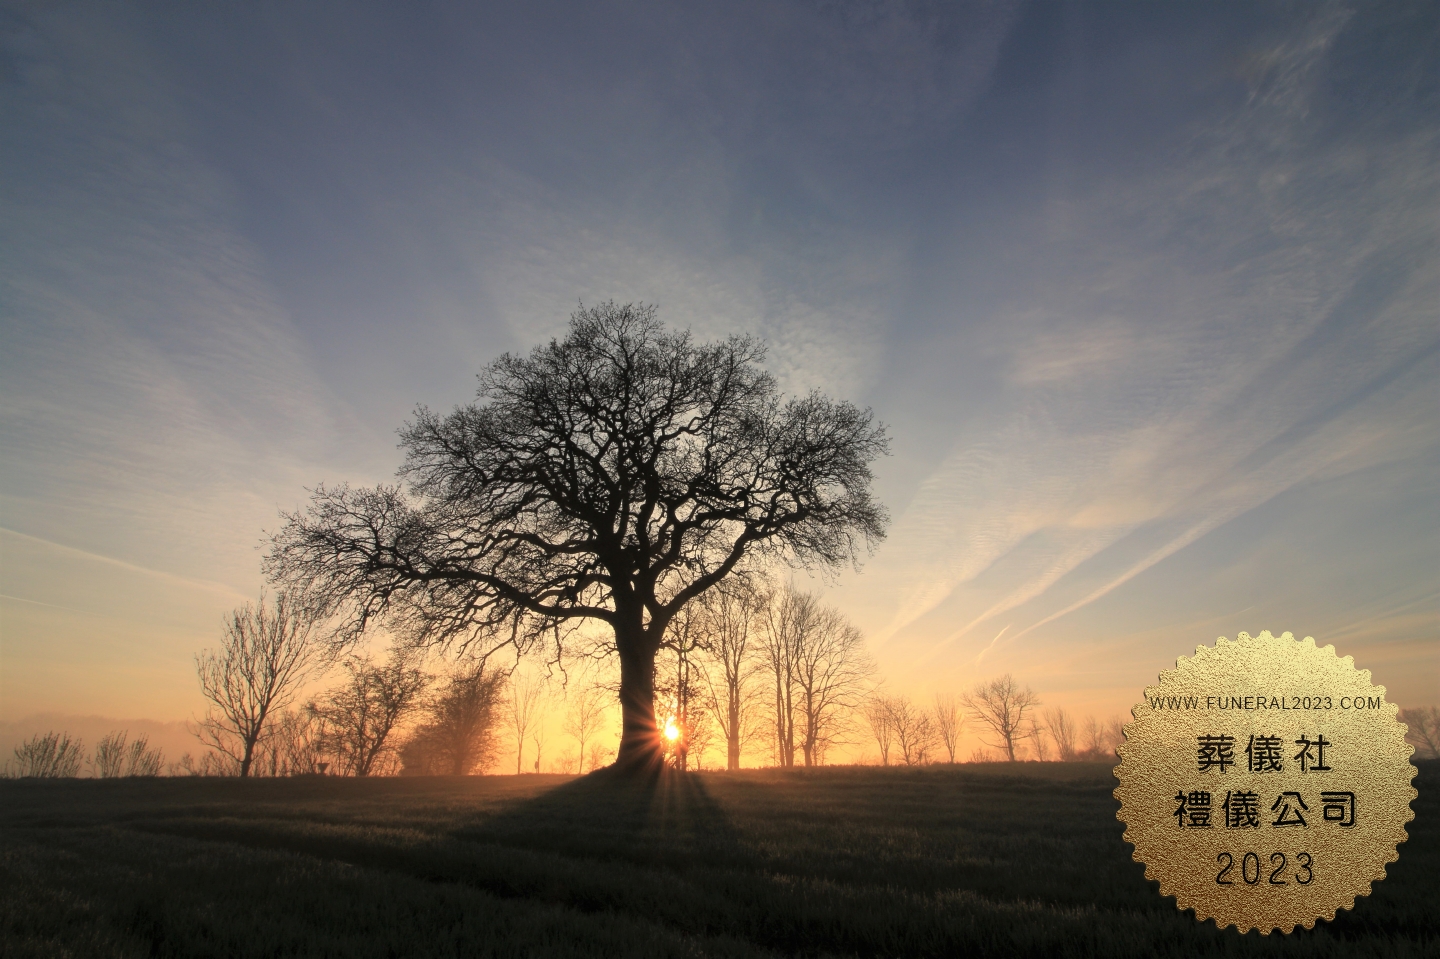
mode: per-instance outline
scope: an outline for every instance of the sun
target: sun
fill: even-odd
[[[663,731],[663,734],[667,740],[673,743],[680,737],[681,731],[676,722],[674,715],[667,718]]]

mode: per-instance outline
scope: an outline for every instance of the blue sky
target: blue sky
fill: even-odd
[[[894,519],[889,538],[860,572],[814,583],[864,627],[891,686],[928,694],[1010,670],[1058,705],[1117,715],[1179,654],[1239,630],[1307,633],[1355,658],[1404,705],[1440,702],[1440,11],[1434,4],[1063,3],[347,4],[0,4],[0,719],[47,712],[181,719],[199,707],[191,654],[216,639],[221,613],[258,592],[262,533],[319,481],[383,482],[398,464],[395,431],[419,402],[443,409],[470,399],[481,365],[561,332],[577,302],[644,300],[704,338],[749,331],[770,342],[769,365],[789,391],[819,388],[872,407],[895,437],[877,486]]]

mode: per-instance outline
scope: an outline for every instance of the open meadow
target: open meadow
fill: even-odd
[[[1421,764],[1415,819],[1388,880],[1334,922],[1288,936],[1241,935],[1198,923],[1158,896],[1120,836],[1110,767],[1096,764],[961,765],[911,769],[850,767],[670,776],[651,786],[553,776],[404,779],[163,779],[0,782],[0,951],[6,956],[765,956],[1435,956],[1440,949],[1434,906],[1440,899],[1439,765]]]

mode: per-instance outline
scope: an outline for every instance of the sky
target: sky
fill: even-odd
[[[222,614],[259,594],[265,534],[319,482],[386,483],[400,462],[396,432],[420,403],[442,411],[470,400],[486,362],[562,334],[577,303],[644,301],[703,340],[747,332],[769,342],[767,365],[789,393],[818,389],[871,408],[893,437],[874,487],[893,518],[888,537],[856,572],[793,575],[863,627],[889,689],[924,698],[1009,671],[1055,706],[1121,716],[1163,668],[1222,634],[1294,631],[1354,657],[1402,706],[1440,703],[1440,8],[1432,3],[367,3],[0,3],[0,721],[99,715],[174,724],[201,711],[193,653],[218,641]]]

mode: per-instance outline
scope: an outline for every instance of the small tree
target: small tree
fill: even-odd
[[[889,766],[889,756],[894,738],[893,721],[890,700],[876,691],[864,704],[864,715],[879,748],[882,765]]]
[[[657,674],[654,685],[657,696],[667,707],[661,727],[664,741],[663,752],[668,762],[677,769],[688,769],[689,753],[697,721],[703,719],[705,712],[702,703],[705,689],[704,670],[699,660],[707,641],[708,620],[703,603],[698,601],[679,611],[671,622],[657,660]]]
[[[1101,722],[1091,715],[1086,717],[1082,727],[1081,735],[1084,746],[1083,757],[1089,760],[1109,760],[1114,758],[1114,750],[1123,740],[1123,725],[1117,718],[1107,722]]]
[[[835,609],[822,606],[816,596],[787,590],[780,612],[791,621],[783,628],[787,636],[790,697],[795,716],[788,725],[796,737],[807,767],[818,765],[850,713],[862,706],[865,692],[874,669],[864,645],[863,634]]]
[[[367,656],[351,656],[342,663],[346,679],[309,708],[329,726],[325,745],[341,766],[339,771],[360,777],[376,772],[376,764],[392,745],[391,736],[397,725],[418,707],[430,677],[413,664],[413,656],[396,646],[384,663],[377,663]]]
[[[447,678],[429,706],[429,718],[402,751],[402,760],[407,772],[426,774],[470,775],[485,768],[494,757],[498,713],[503,704],[504,676],[480,663],[458,669]]]
[[[740,769],[742,749],[749,732],[756,699],[755,676],[761,667],[756,652],[756,628],[765,606],[766,596],[744,578],[734,577],[703,596],[707,638],[705,647],[710,659],[710,667],[701,672],[706,686],[706,706],[725,742],[727,771]]]
[[[1399,719],[1407,725],[1406,741],[1414,747],[1416,758],[1425,759],[1440,759],[1440,707],[1433,707],[1425,708],[1416,707],[1399,710]]]
[[[78,776],[84,757],[83,741],[70,738],[68,733],[50,732],[42,736],[37,734],[14,749],[15,776],[23,778],[73,778]]]
[[[577,692],[564,729],[577,740],[578,748],[576,774],[584,773],[584,762],[587,755],[586,748],[596,735],[603,720],[607,704],[607,700],[602,690],[595,686],[587,686]]]
[[[906,695],[889,698],[888,703],[895,743],[899,748],[902,761],[908,766],[923,764],[934,747],[937,737],[932,716],[924,709],[916,705]]]
[[[794,767],[796,744],[795,672],[800,639],[797,632],[803,623],[812,604],[808,597],[788,588],[770,595],[764,609],[764,655],[773,690],[774,747],[777,767]]]
[[[149,776],[158,776],[164,763],[161,750],[148,748],[148,737],[142,736],[127,743],[128,731],[115,731],[99,740],[91,760],[91,766],[96,778],[107,778]]]
[[[531,736],[531,741],[534,748],[535,756],[533,767],[534,773],[539,774],[542,770],[543,750],[549,739],[549,731],[544,721],[536,724]]]
[[[1077,742],[1077,730],[1074,722],[1063,708],[1058,707],[1046,711],[1044,727],[1054,742],[1059,753],[1059,760],[1066,762],[1074,761],[1078,757]]]
[[[273,753],[276,776],[314,775],[329,768],[330,762],[326,760],[326,748],[331,739],[328,724],[324,717],[307,708],[286,710],[273,720],[264,741],[265,748]]]
[[[986,745],[1003,750],[1009,762],[1016,762],[1016,747],[1026,736],[1025,721],[1030,711],[1039,705],[1039,700],[1029,687],[1021,687],[1009,673],[1001,677],[978,684],[972,692],[963,696],[962,701],[973,717],[986,728],[994,740]]]
[[[965,717],[960,700],[954,693],[936,693],[933,712],[935,731],[945,749],[950,764],[956,763],[958,745],[965,723]]]
[[[195,732],[204,744],[237,762],[240,777],[249,776],[257,744],[266,730],[269,717],[287,706],[321,653],[321,646],[312,638],[315,616],[289,593],[277,593],[271,606],[262,594],[258,603],[237,609],[226,619],[220,649],[196,655],[197,672],[203,694],[211,705]]]
[[[1032,716],[1027,722],[1025,734],[1036,760],[1043,762],[1049,761],[1049,746],[1045,737],[1045,728],[1039,720]]]
[[[543,693],[543,681],[540,677],[526,676],[515,673],[510,676],[506,717],[515,736],[516,759],[516,775],[522,772],[523,752],[526,736],[534,723]]]
[[[112,732],[98,741],[91,759],[91,766],[94,776],[98,778],[117,778],[123,775],[127,732]]]

